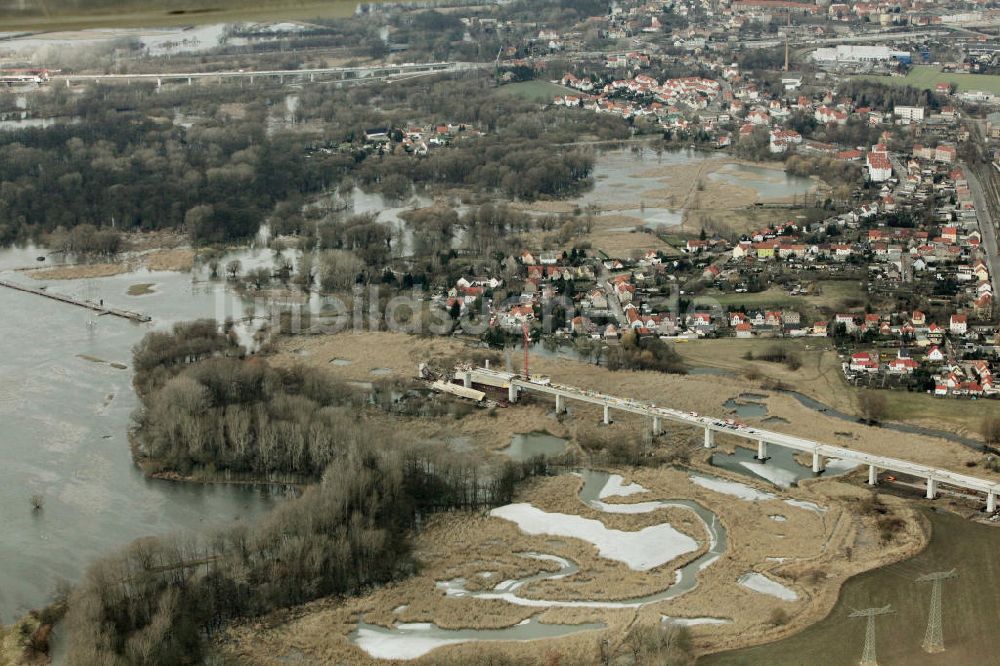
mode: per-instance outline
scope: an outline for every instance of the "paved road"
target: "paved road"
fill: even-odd
[[[998,253],[998,237],[997,220],[994,213],[1000,202],[997,198],[996,175],[990,173],[989,192],[985,189],[976,172],[965,164],[961,165],[966,174],[976,208],[987,263],[990,273],[994,296],[1000,296],[1000,253]]]

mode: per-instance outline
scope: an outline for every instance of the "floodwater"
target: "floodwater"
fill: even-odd
[[[786,173],[782,170],[768,167],[734,163],[726,165],[709,175],[710,180],[753,189],[760,200],[765,201],[780,199],[796,196],[800,197],[815,190],[817,183],[808,177],[794,176]]]
[[[530,433],[516,434],[512,437],[511,445],[500,452],[517,462],[522,462],[538,456],[558,456],[565,452],[567,444],[567,440],[545,433],[534,432]]]
[[[622,215],[637,218],[637,224],[651,228],[680,225],[683,218],[683,197],[678,196],[674,202],[668,201],[668,207],[651,207],[643,204],[662,201],[662,190],[668,181],[664,176],[655,176],[656,168],[677,166],[696,166],[707,160],[718,159],[717,154],[690,149],[658,152],[648,148],[638,151],[627,149],[614,149],[598,153],[593,173],[594,187],[570,202],[583,208],[589,205],[597,205],[604,214]],[[710,179],[752,189],[760,200],[764,201],[802,195],[815,189],[816,182],[808,178],[789,175],[780,169],[745,164],[729,163],[710,174]],[[620,227],[620,231],[631,231],[634,227]]]
[[[0,469],[0,615],[5,621],[48,602],[59,580],[78,581],[89,562],[139,537],[178,531],[201,530],[251,520],[274,505],[274,498],[239,486],[183,484],[148,480],[132,464],[126,436],[137,401],[131,385],[131,349],[149,331],[200,317],[242,316],[242,302],[227,294],[223,283],[192,279],[192,274],[143,271],[100,279],[36,281],[15,268],[54,263],[54,258],[40,248],[0,250],[0,279],[37,287],[45,285],[53,292],[98,300],[114,306],[144,312],[154,317],[150,324],[139,324],[13,290],[0,287],[0,336],[4,341],[0,372],[0,449],[4,462]],[[152,282],[155,291],[141,296],[128,296],[129,285]],[[36,493],[44,497],[44,509],[33,512],[28,500]],[[50,257],[44,264],[35,261],[38,255]]]

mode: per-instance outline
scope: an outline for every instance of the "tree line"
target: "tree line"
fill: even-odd
[[[546,471],[543,464],[507,465],[486,475],[475,467],[408,445],[401,435],[381,430],[355,442],[328,467],[320,482],[306,489],[301,497],[282,503],[257,526],[235,525],[206,538],[167,537],[143,539],[91,566],[83,582],[70,594],[67,621],[70,639],[69,662],[81,666],[200,664],[206,655],[206,641],[228,621],[257,616],[325,596],[354,594],[415,572],[419,566],[412,556],[411,533],[428,513],[451,509],[478,509],[510,502],[516,484],[527,475]]]

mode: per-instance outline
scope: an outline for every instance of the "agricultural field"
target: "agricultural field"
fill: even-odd
[[[948,513],[926,511],[933,535],[927,549],[913,558],[862,574],[847,581],[833,610],[825,620],[788,639],[757,647],[709,656],[698,660],[699,666],[732,666],[746,664],[792,665],[824,663],[834,666],[858,663],[864,646],[865,620],[848,618],[851,610],[889,605],[896,613],[877,619],[876,642],[878,661],[883,665],[904,664],[999,664],[1000,660],[994,645],[995,619],[1000,611],[1000,596],[982,584],[1000,574],[1000,562],[988,555],[1000,548],[1000,531],[993,527],[975,523]],[[923,574],[954,569],[960,576],[943,584],[943,631],[946,652],[928,655],[921,648],[927,623],[931,589],[929,584],[915,584],[915,579]]]
[[[513,83],[501,86],[498,90],[506,94],[517,96],[530,101],[545,102],[551,102],[556,95],[577,94],[577,92],[571,89],[551,82],[538,80]]]
[[[906,77],[891,77],[867,75],[855,77],[864,80],[869,80],[892,85],[911,86],[921,89],[932,89],[939,83],[948,83],[955,84],[960,92],[964,91],[979,90],[985,91],[1000,95],[1000,75],[989,75],[954,73],[941,72],[937,66],[915,66],[908,73]]]

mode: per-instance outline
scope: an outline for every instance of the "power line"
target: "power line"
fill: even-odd
[[[864,648],[860,666],[877,666],[875,638],[875,618],[878,616],[895,613],[888,604],[887,606],[879,608],[870,608],[852,611],[848,617],[855,618],[865,617],[867,621]]]
[[[929,573],[917,578],[916,582],[932,582],[931,602],[926,631],[922,647],[927,653],[936,653],[945,651],[943,636],[942,615],[942,584],[944,580],[954,579],[958,577],[956,569],[948,571]]]

